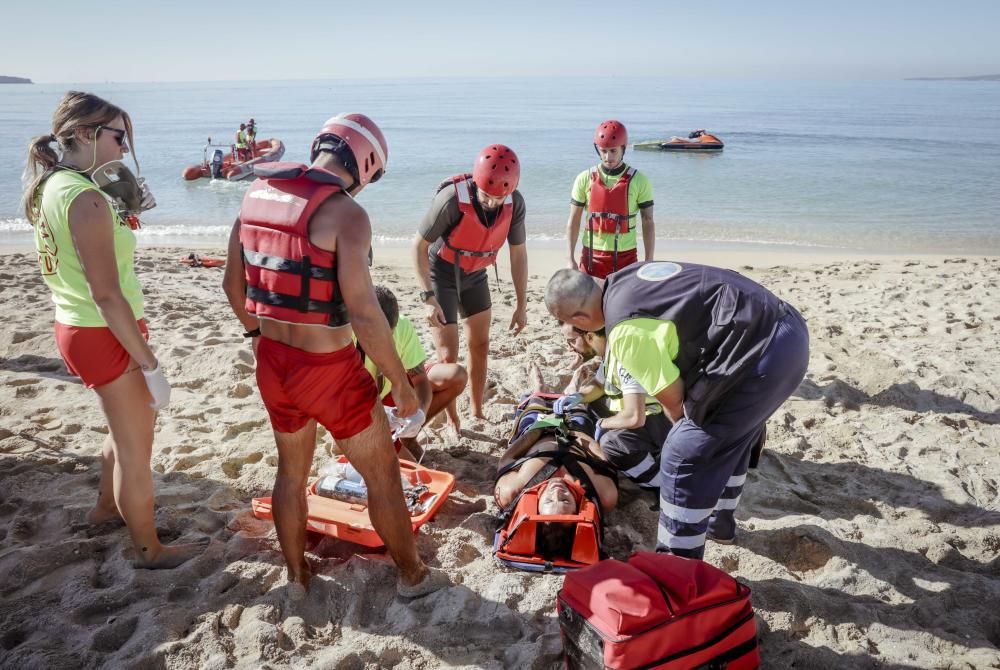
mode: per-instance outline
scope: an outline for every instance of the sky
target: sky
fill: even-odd
[[[895,79],[914,76],[959,76],[1000,73],[1000,0],[839,0],[832,2],[769,0],[705,0],[695,2],[616,0],[610,1],[518,0],[485,2],[444,0],[370,0],[352,5],[344,0],[265,2],[261,0],[103,1],[89,4],[76,0],[15,0],[1,9],[3,36],[0,40],[0,75],[26,76],[40,83],[446,77],[609,76],[758,79]]]

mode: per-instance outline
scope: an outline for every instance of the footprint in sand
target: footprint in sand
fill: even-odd
[[[15,397],[19,399],[28,399],[36,397],[40,391],[38,385],[26,385],[24,386],[17,386],[15,393]]]
[[[259,452],[253,452],[243,457],[230,459],[223,462],[221,468],[226,475],[233,479],[238,478],[243,467],[247,465],[259,462],[263,459],[263,453]]]
[[[205,457],[196,455],[190,455],[179,459],[171,467],[171,471],[176,472],[183,472],[192,469],[206,460]]]
[[[170,602],[181,602],[188,601],[194,598],[197,592],[194,588],[186,586],[179,586],[172,589],[167,595],[167,600]]]
[[[174,383],[174,387],[184,388],[192,390],[200,389],[210,380],[202,378],[184,382],[178,382]]]
[[[230,397],[241,399],[247,398],[249,396],[253,394],[253,388],[247,384],[239,383],[226,394]]]
[[[26,331],[24,332],[15,332],[12,339],[12,344],[18,344],[42,335],[45,333],[30,331]]]
[[[818,570],[824,567],[834,556],[834,551],[826,544],[810,536],[808,532],[791,528],[787,528],[771,533],[767,541],[772,549],[782,548],[774,552],[774,559],[791,571],[800,573]]]
[[[230,440],[240,436],[245,433],[251,432],[261,428],[269,422],[265,419],[247,421],[232,425],[227,428],[226,433],[222,440]]]
[[[119,650],[132,636],[137,628],[138,617],[133,616],[120,618],[111,617],[108,624],[96,632],[92,640],[90,648],[95,651],[109,653]]]
[[[482,553],[471,543],[463,543],[456,552],[456,564],[460,567],[465,566],[482,559]]]
[[[244,377],[254,376],[256,370],[252,366],[241,363],[237,363],[232,368],[240,375]]]
[[[22,541],[28,540],[34,533],[35,529],[33,524],[30,519],[23,517],[17,517],[10,525],[8,530],[9,536],[15,540]]]
[[[12,650],[24,643],[31,635],[31,629],[27,626],[10,630],[0,635],[0,647],[7,651]]]

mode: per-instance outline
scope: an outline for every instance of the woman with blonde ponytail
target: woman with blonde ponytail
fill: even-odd
[[[57,346],[69,370],[97,393],[110,430],[103,446],[102,472],[97,503],[86,518],[94,524],[122,517],[126,523],[137,553],[136,568],[174,568],[204,551],[204,543],[165,546],[158,540],[153,513],[153,485],[150,463],[156,411],[169,403],[170,387],[148,343],[142,291],[134,270],[135,236],[106,195],[90,179],[95,170],[110,162],[122,159],[133,145],[132,120],[123,110],[92,94],[68,91],[53,114],[52,133],[37,137],[30,142],[26,172],[28,183],[23,202],[26,216],[33,225],[40,269],[55,304],[55,331]]]

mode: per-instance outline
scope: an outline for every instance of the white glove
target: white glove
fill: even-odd
[[[156,201],[147,184],[145,178],[139,177],[137,181],[140,187],[140,198],[141,202],[140,207],[140,211],[148,211],[156,206]]]
[[[151,407],[157,410],[166,408],[169,404],[171,392],[171,388],[158,362],[156,367],[151,370],[142,370],[144,378],[152,398]]]
[[[406,438],[412,438],[417,436],[424,423],[426,418],[422,409],[418,409],[414,414],[408,417],[401,417],[397,416],[396,407],[385,407],[386,413],[393,439]]]

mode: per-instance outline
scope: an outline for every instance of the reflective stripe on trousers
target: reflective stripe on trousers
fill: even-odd
[[[788,312],[779,323],[775,337],[762,356],[754,373],[734,388],[725,398],[708,423],[701,427],[686,418],[678,422],[668,434],[660,459],[661,508],[656,549],[694,558],[703,558],[705,540],[716,511],[731,521],[743,491],[751,450],[768,418],[790,397],[804,377],[809,357],[809,338],[805,322],[799,313],[789,306]]]

